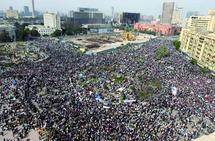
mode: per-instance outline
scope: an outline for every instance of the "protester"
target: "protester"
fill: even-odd
[[[18,137],[23,138],[27,136],[31,129],[37,129],[41,134],[47,132],[46,137],[54,141],[67,141],[94,140],[98,141],[109,140],[138,141],[168,141],[191,140],[196,138],[204,134],[208,134],[215,131],[215,79],[208,74],[202,74],[199,66],[191,64],[182,53],[174,49],[171,41],[163,39],[153,39],[143,45],[141,44],[131,44],[130,46],[113,50],[103,52],[96,55],[87,55],[81,53],[70,45],[49,39],[40,39],[31,42],[50,56],[46,59],[36,63],[28,62],[15,66],[2,73],[0,77],[1,110],[0,115],[0,123],[3,131],[12,130],[14,135]],[[133,90],[140,86],[138,76],[145,76],[141,83],[145,84],[151,79],[156,78],[160,80],[161,84],[161,88],[153,91],[153,95],[142,100],[139,99],[139,91]],[[155,60],[155,51],[162,45],[167,46],[170,55],[159,60]]]

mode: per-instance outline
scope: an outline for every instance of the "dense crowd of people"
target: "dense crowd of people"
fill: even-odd
[[[1,106],[0,119],[0,124],[3,131],[12,130],[14,135],[18,138],[22,138],[26,137],[31,129],[40,129],[47,132],[47,138],[56,141],[72,141],[91,140],[102,141],[107,140],[130,141],[168,141],[191,140],[205,134],[209,134],[215,131],[215,78],[208,73],[203,75],[199,66],[191,64],[184,54],[176,50],[173,46],[171,41],[157,38],[143,44],[134,44],[113,50],[105,51],[96,55],[89,55],[83,54],[68,44],[48,39],[41,39],[31,42],[49,55],[47,59],[36,63],[28,62],[15,66],[0,74],[0,102]],[[140,99],[140,95],[141,91],[150,80],[155,78],[160,81],[160,88],[152,88],[152,94],[144,99]],[[155,52],[162,44],[168,48],[169,55],[159,60],[155,60]]]

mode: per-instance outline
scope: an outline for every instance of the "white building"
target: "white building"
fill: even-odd
[[[209,22],[207,30],[210,32],[215,32],[215,9],[212,9],[208,11],[208,15],[210,16],[210,22]]]
[[[40,34],[41,35],[50,35],[57,29],[53,28],[48,28],[42,25],[30,25],[25,28],[28,28],[30,30],[34,29],[38,31]]]
[[[11,7],[7,10],[6,11],[6,18],[11,18],[18,19],[19,17],[18,11],[17,10],[13,10],[13,8]]]
[[[178,8],[178,7],[174,10],[172,20],[172,24],[178,25],[182,25],[183,21],[182,16],[182,8]]]
[[[54,28],[60,30],[61,30],[61,27],[60,16],[56,14],[52,13],[46,13],[43,15],[44,21],[44,26],[47,28]]]
[[[210,18],[212,17],[208,16],[194,16],[190,17],[187,21],[186,27],[187,27],[194,30],[198,30],[207,31],[208,25],[210,21]]]
[[[199,65],[206,67],[214,71],[215,71],[215,10],[209,10],[208,15],[209,16],[194,16],[190,17],[188,21],[187,26],[182,29],[180,36],[181,46],[181,50],[186,53],[191,57],[197,60]]]

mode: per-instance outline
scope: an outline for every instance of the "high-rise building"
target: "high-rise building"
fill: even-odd
[[[178,25],[182,25],[183,20],[182,17],[182,8],[177,7],[177,8],[174,9],[172,20],[172,24]]]
[[[196,30],[201,31],[199,30],[206,31],[207,31],[208,25],[210,20],[210,16],[194,16],[190,17],[187,21],[186,27],[190,28],[188,29]]]
[[[120,23],[121,18],[121,14],[117,12],[115,13],[114,14],[114,20],[116,23]]]
[[[208,12],[208,16],[197,16],[191,17],[189,18],[189,22],[186,27],[182,29],[180,36],[181,46],[181,50],[186,53],[191,57],[197,60],[200,66],[206,67],[214,71],[215,71],[215,23],[215,18],[214,20],[215,14],[215,10],[209,10]]]
[[[133,13],[123,12],[122,17],[122,23],[129,24],[133,24],[139,22],[140,18],[140,13]]]
[[[28,6],[24,6],[24,13],[26,14],[30,13],[29,8]]]
[[[44,26],[47,28],[55,28],[61,30],[61,27],[60,16],[56,14],[52,13],[46,13],[43,15],[44,19]]]
[[[10,6],[8,10],[6,10],[6,18],[18,19],[19,17],[18,11],[16,10],[12,10],[14,9]]]
[[[199,16],[199,12],[197,11],[189,11],[188,13],[187,11],[186,18],[190,18],[192,16]]]
[[[215,9],[212,9],[208,11],[208,15],[210,16],[210,19],[207,30],[210,32],[215,32]]]
[[[35,15],[35,9],[34,0],[32,0],[32,16],[34,19]]]
[[[24,11],[22,12],[22,16],[27,17],[28,16],[32,16],[32,13],[30,11],[28,6],[24,6]]]
[[[161,19],[161,23],[166,24],[171,24],[172,19],[173,15],[174,7],[174,2],[164,2],[163,5],[163,9]]]
[[[71,11],[69,12],[69,16],[71,19],[71,20],[80,24],[102,24],[104,21],[103,17],[103,13],[98,11],[98,9],[92,8],[79,8],[78,11]]]

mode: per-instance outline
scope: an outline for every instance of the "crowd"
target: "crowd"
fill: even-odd
[[[15,137],[20,139],[26,137],[31,129],[39,129],[47,132],[46,137],[54,141],[74,141],[89,140],[102,141],[114,140],[123,141],[172,141],[191,140],[205,134],[209,134],[215,131],[215,79],[209,74],[202,74],[199,66],[191,64],[189,60],[180,52],[175,50],[170,40],[161,39],[153,39],[143,44],[133,44],[128,47],[121,48],[100,53],[96,55],[89,55],[83,54],[71,46],[64,43],[47,39],[41,39],[31,42],[49,55],[47,59],[36,63],[28,62],[15,66],[0,74],[0,104],[1,108],[0,115],[0,125],[3,131],[12,130]],[[154,89],[152,95],[144,99],[140,99],[140,92],[142,84],[155,78],[161,82],[161,88]],[[159,60],[155,60],[155,51],[162,45],[167,46],[170,55]]]

